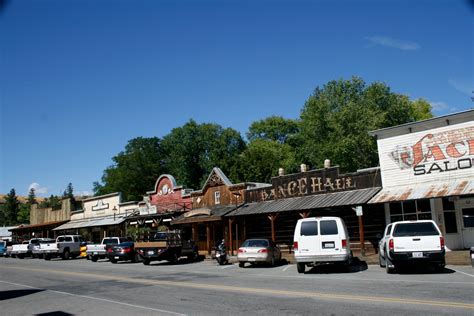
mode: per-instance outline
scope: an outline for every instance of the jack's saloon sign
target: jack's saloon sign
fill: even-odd
[[[440,128],[430,131],[420,132],[382,140],[379,149],[382,153],[381,157],[381,164],[384,181],[384,186],[396,181],[405,180],[409,178],[415,178],[415,182],[433,180],[449,180],[449,179],[466,177],[474,172],[474,129],[472,122],[462,124]],[[398,141],[397,145],[393,144],[394,140]],[[405,179],[400,179],[401,175]]]

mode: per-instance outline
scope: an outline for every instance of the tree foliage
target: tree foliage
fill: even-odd
[[[114,164],[105,170],[102,177],[102,183],[94,182],[94,191],[96,195],[106,194],[116,192],[122,192],[123,198],[128,201],[137,200],[141,200],[143,195],[152,188],[157,178],[165,171],[163,167],[163,155],[160,138],[155,137],[147,138],[141,137],[132,139],[128,142],[124,150],[112,158]]]
[[[62,205],[61,199],[57,196],[56,195],[52,195],[48,198],[46,198],[37,206],[40,208],[51,208],[55,210],[60,209],[61,209]]]
[[[9,193],[5,196],[5,202],[2,206],[0,210],[1,214],[0,215],[0,221],[1,219],[3,225],[14,225],[18,223],[17,220],[18,214],[20,210],[20,203],[17,198],[15,189],[12,188]]]
[[[262,120],[256,121],[251,124],[247,133],[247,137],[250,142],[259,139],[273,141],[277,142],[281,144],[286,143],[290,137],[294,136],[298,131],[298,121],[290,119],[286,119],[280,116],[272,116]]]
[[[375,139],[368,134],[369,131],[432,117],[431,108],[426,101],[420,100],[412,102],[407,96],[392,93],[389,87],[382,83],[376,82],[368,85],[360,78],[354,77],[349,80],[330,81],[321,88],[318,87],[305,103],[301,114],[299,139],[301,146],[297,151],[299,161],[308,163],[313,167],[321,167],[325,159],[330,159],[345,171],[355,171],[360,168],[370,167],[378,165],[378,157]]]
[[[27,203],[31,206],[31,205],[36,204],[37,204],[36,196],[35,191],[35,189],[34,188],[30,188],[28,195]]]
[[[74,199],[74,196],[72,183],[68,183],[67,187],[66,188],[63,193],[63,198],[68,198],[72,200]]]
[[[162,142],[164,150],[166,154],[164,158],[167,172],[175,176],[180,183],[190,188],[199,189],[205,181],[209,172],[216,166],[220,167],[226,175],[234,176],[236,171],[236,165],[239,155],[245,147],[245,143],[240,134],[240,133],[230,128],[223,128],[219,125],[215,124],[199,124],[191,120],[181,127],[175,128],[169,134],[164,137]]]

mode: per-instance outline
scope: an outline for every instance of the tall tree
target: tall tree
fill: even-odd
[[[295,135],[298,131],[298,121],[290,119],[286,119],[280,116],[272,116],[262,120],[256,121],[252,123],[247,134],[247,139],[251,142],[257,139],[275,141],[281,144],[286,143],[288,139]]]
[[[156,137],[149,138],[140,137],[132,139],[128,142],[124,150],[112,158],[114,164],[104,170],[101,182],[94,182],[94,191],[96,195],[100,195],[115,192],[122,192],[123,197],[126,201],[141,200],[143,195],[152,188],[158,176],[164,173],[163,162],[163,153],[160,139]]]
[[[25,203],[20,205],[18,214],[16,219],[17,223],[24,224],[29,224],[30,222],[30,210],[31,206],[29,203]]]
[[[5,225],[13,225],[17,224],[17,219],[18,213],[20,209],[20,203],[17,198],[16,194],[15,189],[12,188],[9,193],[5,196],[5,203],[3,206],[3,216],[5,223]]]
[[[27,202],[30,206],[37,203],[35,192],[35,190],[32,186],[32,189],[31,187],[28,194],[28,198]]]
[[[213,167],[218,166],[231,178],[235,176],[235,166],[238,159],[238,155],[245,149],[245,143],[241,137],[240,133],[230,128],[222,128],[220,125],[207,123],[199,124],[191,120],[181,127],[175,128],[167,135],[163,139],[162,143],[165,153],[164,159],[167,171],[175,176],[180,183],[188,187],[196,189],[200,188],[203,184]]]
[[[432,117],[430,104],[422,100],[412,101],[406,96],[391,92],[389,87],[383,83],[377,82],[367,86],[363,80],[357,77],[347,80],[330,81],[321,88],[318,86],[306,102],[301,113],[300,130],[298,137],[301,146],[297,152],[299,161],[308,163],[313,167],[321,167],[326,158],[330,159],[345,171],[354,171],[360,168],[370,167],[378,165],[378,159],[376,143],[374,138],[368,135],[369,131]]]
[[[68,183],[67,187],[63,193],[63,198],[67,198],[74,199],[74,196],[72,183]]]

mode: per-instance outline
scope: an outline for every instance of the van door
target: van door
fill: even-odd
[[[299,244],[298,245],[298,250],[299,254],[303,256],[307,256],[318,255],[320,248],[319,242],[318,225],[318,220],[313,220],[311,221],[301,221]]]
[[[344,234],[343,230],[339,232],[337,221],[333,219],[326,220],[319,220],[320,228],[320,255],[336,255],[340,254],[342,247],[341,237],[340,234]]]

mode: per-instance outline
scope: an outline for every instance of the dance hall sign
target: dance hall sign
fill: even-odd
[[[419,132],[378,140],[379,155],[384,187],[396,185],[414,184],[435,181],[448,181],[458,179],[466,179],[474,176],[474,128],[473,121]]]

